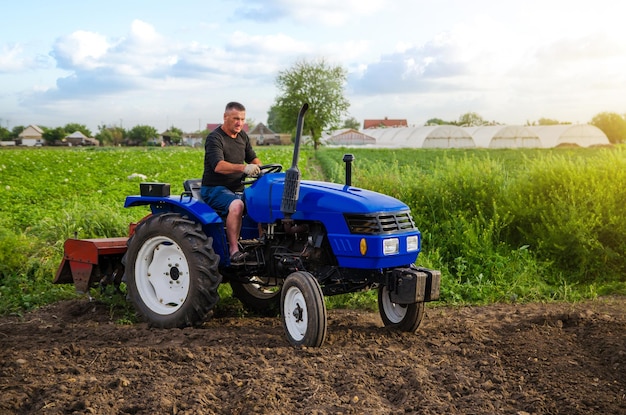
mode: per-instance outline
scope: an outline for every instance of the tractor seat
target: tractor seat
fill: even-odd
[[[203,201],[201,195],[201,185],[202,179],[189,179],[184,181],[183,185],[185,193],[186,192],[190,192],[192,196],[200,201]]]

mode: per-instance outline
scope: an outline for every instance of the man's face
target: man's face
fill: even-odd
[[[231,136],[235,136],[242,130],[245,123],[245,111],[239,111],[235,109],[231,109],[224,113],[224,122],[222,127],[225,132]]]

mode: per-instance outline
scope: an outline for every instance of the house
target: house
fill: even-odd
[[[280,135],[275,133],[270,129],[262,123],[258,123],[248,134],[252,145],[278,145],[282,144]]]
[[[364,129],[377,128],[409,127],[406,119],[389,119],[386,117],[383,119],[369,119],[364,120]]]
[[[204,141],[205,135],[201,133],[183,133],[182,142],[183,145],[193,147],[202,147]]]
[[[80,131],[75,131],[75,132],[67,136],[63,140],[63,142],[67,143],[72,146],[98,146],[99,142],[96,139],[87,137]]]
[[[40,146],[44,144],[43,135],[44,131],[39,127],[35,125],[28,125],[18,136],[18,144],[31,147],[36,146]]]

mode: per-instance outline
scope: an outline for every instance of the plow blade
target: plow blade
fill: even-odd
[[[64,256],[53,283],[58,284],[73,283],[78,293],[87,293],[90,287],[98,283],[104,284],[113,283],[119,284],[123,275],[123,267],[121,260],[127,249],[127,237],[120,237],[116,238],[92,239],[67,239],[64,244]]]

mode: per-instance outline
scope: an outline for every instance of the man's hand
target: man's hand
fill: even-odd
[[[258,165],[256,164],[247,164],[244,168],[244,172],[247,176],[256,177],[260,174],[260,169]]]

